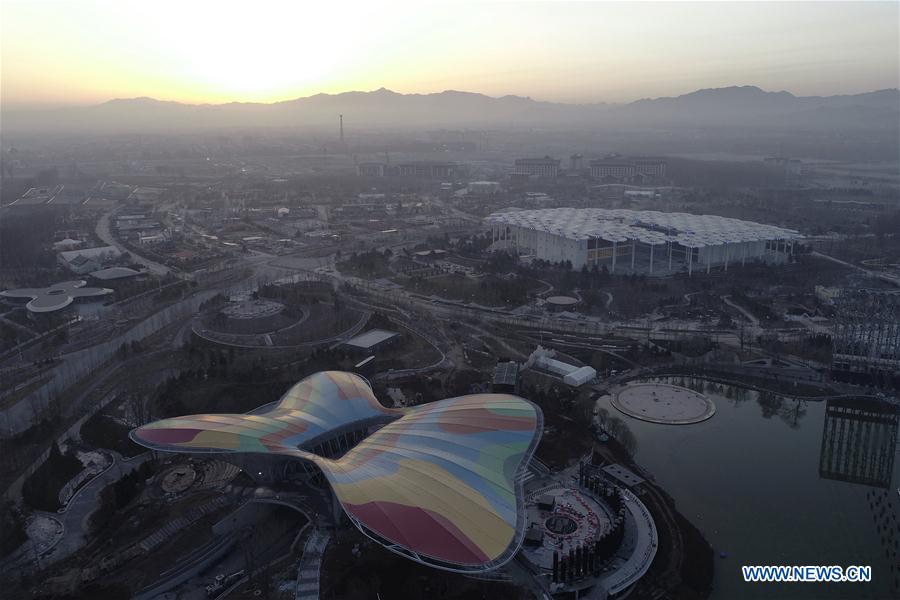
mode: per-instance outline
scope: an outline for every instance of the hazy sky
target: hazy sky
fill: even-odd
[[[860,92],[900,85],[900,2],[699,3],[507,2],[341,2],[337,0],[245,1],[144,0],[87,1],[0,0],[1,98],[6,106],[88,104],[119,97],[144,96],[190,102],[272,101],[319,93],[388,88],[401,92],[433,92],[452,88],[495,95],[518,94],[540,99],[577,102],[626,101],[649,96],[677,95],[700,88],[747,84],[804,95]]]

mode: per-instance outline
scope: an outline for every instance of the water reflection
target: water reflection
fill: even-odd
[[[703,532],[716,551],[728,555],[716,561],[712,600],[775,598],[780,600],[866,598],[874,600],[900,597],[900,498],[897,494],[900,464],[895,457],[900,418],[891,406],[854,397],[838,401],[799,400],[791,397],[679,375],[651,380],[687,387],[707,394],[717,405],[716,415],[704,422],[682,426],[655,424],[620,415],[621,422],[611,426],[620,436],[627,430],[636,445],[635,459],[672,497],[680,511]],[[755,586],[742,582],[740,564],[871,564],[874,581],[863,586],[811,585]],[[616,417],[617,411],[606,401],[599,401],[598,413]]]
[[[807,401],[801,399],[784,397],[771,392],[763,391],[759,391],[757,397],[757,402],[761,409],[762,416],[767,419],[777,415],[780,418],[793,429],[798,429],[801,419],[805,416],[807,411],[806,406]]]
[[[896,449],[898,426],[900,419],[897,408],[886,402],[860,398],[842,398],[827,401],[820,454],[819,473],[822,478],[830,479],[888,489],[891,484]]]
[[[638,444],[637,439],[623,419],[610,413],[606,408],[602,408],[597,411],[595,421],[602,431],[614,439],[632,456],[636,453]]]

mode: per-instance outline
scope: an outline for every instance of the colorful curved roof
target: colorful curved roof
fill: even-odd
[[[348,372],[329,371],[320,372],[305,378],[288,390],[274,406],[256,414],[200,414],[160,420],[132,431],[132,439],[143,445],[157,450],[181,452],[219,452],[226,451],[294,454],[297,449],[334,430],[361,421],[398,418],[401,411],[386,408],[377,400],[367,382],[360,376]]]
[[[132,439],[148,447],[170,451],[223,451],[289,454],[318,464],[350,519],[366,533],[389,548],[417,560],[451,570],[480,571],[495,568],[510,559],[520,545],[523,533],[523,494],[516,475],[536,448],[542,428],[542,414],[535,405],[518,397],[502,394],[479,394],[448,399],[416,407],[402,413],[381,407],[363,379],[349,373],[325,372],[301,381],[270,411],[260,415],[199,415],[164,420],[133,430]],[[370,418],[362,415],[390,416],[396,419],[374,432],[338,459],[328,459],[298,448],[297,440],[312,439],[303,435],[310,422],[327,414],[329,423],[336,427]],[[360,412],[348,419],[344,401],[365,397],[378,405],[355,403]],[[347,396],[350,386],[359,396]]]

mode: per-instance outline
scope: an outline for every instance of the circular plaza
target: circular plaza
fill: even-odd
[[[715,404],[704,394],[683,387],[660,383],[636,383],[627,385],[613,393],[611,404],[619,411],[634,418],[655,423],[679,425],[698,423],[711,418],[716,412]]]

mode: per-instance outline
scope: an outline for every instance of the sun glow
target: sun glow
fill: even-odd
[[[221,100],[239,99],[261,101],[271,101],[302,94],[338,84],[354,67],[354,53],[359,51],[359,43],[372,41],[359,26],[361,22],[371,22],[366,14],[372,8],[359,7],[360,22],[355,19],[343,24],[341,13],[326,5],[315,3],[298,3],[277,11],[264,11],[251,17],[237,6],[226,6],[215,11],[215,20],[206,26],[196,27],[208,19],[208,10],[197,6],[191,7],[189,18],[165,24],[171,44],[167,51],[171,56],[191,58],[179,66],[178,77]],[[341,35],[335,35],[334,30],[341,25]]]
[[[399,92],[431,92],[449,89],[476,91],[492,95],[516,94],[561,101],[626,101],[646,96],[673,95],[701,88],[745,84],[809,94],[845,93],[898,86],[898,3],[820,3],[811,11],[805,3],[503,2],[248,0],[240,2],[201,0],[71,0],[53,3],[41,0],[0,0],[0,47],[2,51],[2,100],[4,106],[98,103],[112,98],[143,96],[187,102],[276,101],[314,94],[387,87]]]

